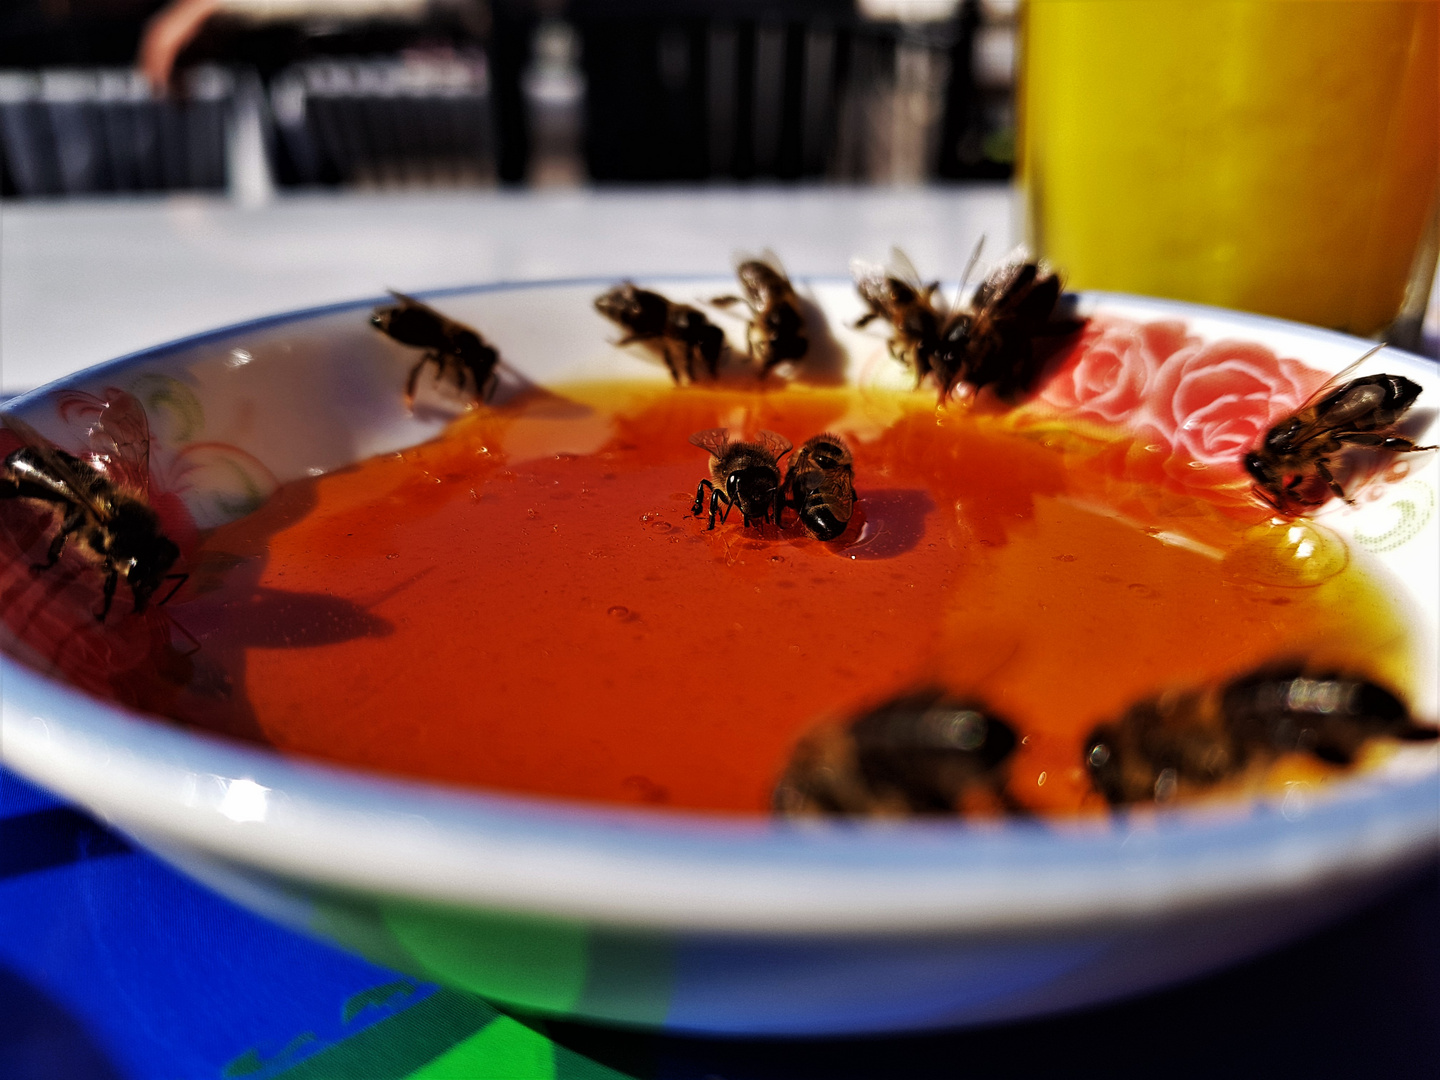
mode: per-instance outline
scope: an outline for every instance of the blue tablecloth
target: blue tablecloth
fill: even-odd
[[[843,1080],[1092,1076],[1113,1080],[1197,1077],[1432,1078],[1440,1075],[1440,870],[1433,869],[1354,917],[1297,945],[1218,976],[1131,1002],[1046,1020],[976,1031],[855,1041],[755,1042],[676,1038],[507,1016],[477,998],[409,979],[267,923],[185,879],[95,820],[0,768],[0,1076],[7,1080],[276,1080],[431,1080]]]

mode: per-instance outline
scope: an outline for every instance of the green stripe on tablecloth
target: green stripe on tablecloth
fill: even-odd
[[[637,1080],[627,1074],[596,1062],[555,1043],[536,1030],[508,1017],[503,1016],[403,1080]]]
[[[501,1015],[489,1004],[472,995],[441,989],[394,1016],[387,1018],[275,1075],[271,1080],[403,1080],[494,1023]],[[552,1072],[545,1072],[536,1080],[551,1080]],[[483,1073],[475,1080],[491,1080]]]

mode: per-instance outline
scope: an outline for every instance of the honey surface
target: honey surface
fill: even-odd
[[[1004,417],[956,406],[937,412],[931,397],[795,387],[766,392],[596,384],[470,414],[438,442],[282,488],[261,511],[211,533],[173,616],[198,642],[185,689],[148,705],[183,720],[262,740],[284,751],[445,782],[603,801],[761,812],[799,734],[923,682],[984,702],[1025,736],[1010,769],[1014,797],[1042,812],[1098,806],[1079,767],[1081,741],[1093,725],[1164,689],[1207,682],[1283,656],[1347,665],[1403,689],[1407,642],[1387,586],[1362,574],[1340,541],[1315,529],[1228,518],[1187,497],[1159,495],[1100,468],[1061,436],[1018,430]],[[710,459],[686,440],[695,431],[722,426],[750,434],[772,428],[796,444],[826,429],[847,435],[855,454],[856,515],[841,540],[821,544],[794,525],[742,528],[738,512],[712,532],[689,510]]]

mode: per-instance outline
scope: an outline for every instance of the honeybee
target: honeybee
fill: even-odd
[[[1222,706],[1228,727],[1240,743],[1274,753],[1305,751],[1329,763],[1350,765],[1365,742],[1374,736],[1420,742],[1437,738],[1437,728],[1414,722],[1405,703],[1386,688],[1364,679],[1336,671],[1308,673],[1302,665],[1291,663],[1258,670],[1231,681],[1223,691]]]
[[[413,403],[419,375],[427,364],[435,364],[437,380],[448,378],[461,392],[465,391],[467,374],[476,399],[488,401],[498,384],[497,368],[500,354],[472,328],[453,320],[423,302],[391,290],[398,304],[375,308],[370,318],[371,324],[397,342],[425,350],[410,371],[405,386],[406,404]]]
[[[148,425],[138,404],[128,397],[108,404],[106,411],[115,414],[98,421],[91,430],[92,442],[106,447],[86,460],[54,447],[19,417],[9,413],[0,414],[3,424],[25,444],[7,454],[0,469],[0,499],[30,499],[55,506],[63,515],[59,528],[48,546],[45,561],[31,566],[37,574],[57,565],[71,536],[76,536],[83,549],[98,559],[104,574],[102,609],[95,616],[101,623],[108,617],[121,574],[132,592],[132,610],[140,614],[165,580],[177,581],[167,599],[185,582],[187,575],[168,573],[181,554],[178,546],[161,531],[159,518],[148,503]]]
[[[766,251],[762,256],[738,262],[736,273],[745,296],[725,296],[716,298],[711,302],[724,308],[742,302],[750,308],[751,318],[747,326],[747,341],[751,358],[759,363],[761,377],[782,362],[802,359],[808,351],[809,345],[799,301],[791,282],[774,254]]]
[[[957,813],[963,793],[981,788],[1013,812],[1020,809],[1005,792],[1005,764],[1018,742],[1013,726],[978,704],[950,698],[939,688],[930,687],[903,694],[876,707],[844,727],[821,727],[801,739],[773,795],[774,810],[784,816],[839,814],[886,816]]]
[[[773,519],[778,525],[783,504],[785,487],[782,482],[779,460],[793,449],[789,440],[772,431],[762,430],[754,442],[730,440],[727,429],[719,428],[695,433],[688,441],[712,454],[710,478],[700,480],[691,513],[698,516],[703,512],[706,489],[710,492],[708,529],[714,530],[717,513],[724,524],[733,505],[739,506],[746,528],[753,520],[763,522]]]
[[[939,378],[935,360],[941,337],[941,326],[946,314],[944,304],[937,301],[939,282],[921,285],[919,276],[909,259],[900,249],[894,247],[888,267],[857,258],[850,263],[857,290],[869,310],[853,325],[862,328],[878,318],[891,324],[892,332],[888,344],[891,355],[915,372],[917,388],[930,374]]]
[[[1083,751],[1084,762],[1097,789],[1112,805],[1141,802],[1168,802],[1181,795],[1202,791],[1239,772],[1247,762],[1247,747],[1237,742],[1225,722],[1217,694],[1211,690],[1165,694],[1133,705],[1116,721],[1099,725],[1087,736]]]
[[[805,529],[815,538],[824,541],[834,540],[844,532],[852,516],[855,499],[853,483],[853,457],[844,440],[838,435],[827,433],[809,438],[791,459],[782,488]]]
[[[1119,721],[1098,726],[1084,744],[1084,761],[1097,787],[1110,803],[1165,802],[1187,793],[1199,792],[1241,772],[1252,763],[1262,763],[1284,753],[1303,752],[1333,764],[1350,765],[1368,738],[1383,737],[1415,741],[1437,738],[1436,728],[1414,722],[1405,704],[1391,692],[1369,680],[1333,671],[1309,674],[1298,662],[1257,668],[1219,686],[1162,695],[1131,707]]]
[[[959,382],[978,390],[989,385],[1001,399],[1009,401],[1031,389],[1045,361],[1035,350],[1035,339],[1068,335],[1083,327],[1084,320],[1055,315],[1062,290],[1061,278],[1042,264],[1019,258],[992,271],[979,285],[967,308],[956,313],[942,329],[936,361],[943,400]]]
[[[647,343],[659,352],[676,383],[680,383],[682,370],[686,379],[692,382],[696,380],[696,361],[700,362],[711,379],[715,378],[725,343],[723,331],[709,321],[701,311],[688,305],[673,303],[659,293],[638,288],[627,281],[596,298],[594,305],[597,311],[628,332],[616,344]]]
[[[1352,503],[1330,468],[1330,458],[1349,446],[1367,447],[1396,453],[1432,450],[1435,446],[1418,446],[1394,428],[1422,391],[1416,383],[1399,375],[1379,374],[1351,380],[1310,403],[1269,430],[1258,448],[1244,456],[1245,469],[1256,480],[1256,494],[1280,514],[1293,516],[1323,504],[1331,494]],[[1378,350],[1378,346],[1356,361],[1357,365]]]
[[[945,305],[937,283],[923,285],[909,260],[896,248],[888,269],[860,260],[851,261],[858,291],[870,309],[857,326],[881,316],[892,324],[891,353],[916,371],[917,385],[932,376],[943,401],[962,383],[975,391],[988,386],[1005,401],[1029,391],[1040,372],[1044,357],[1036,354],[1035,339],[1072,334],[1084,321],[1055,314],[1062,290],[1060,278],[1042,264],[1019,258],[997,268],[982,281],[967,305]]]

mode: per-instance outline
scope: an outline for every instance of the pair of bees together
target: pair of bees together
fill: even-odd
[[[644,343],[659,352],[675,381],[696,381],[698,368],[714,380],[725,345],[724,332],[695,307],[671,301],[661,294],[625,282],[595,299],[596,310],[626,331],[617,344]],[[798,296],[777,258],[769,251],[761,257],[741,260],[735,269],[743,295],[718,297],[709,302],[723,308],[742,303],[752,312],[745,331],[749,355],[761,378],[782,362],[802,360],[810,349]]]
[[[1351,765],[1369,739],[1435,740],[1437,728],[1413,720],[1405,703],[1376,683],[1338,671],[1310,672],[1300,663],[1287,662],[1255,669],[1217,686],[1160,695],[1133,705],[1117,719],[1097,726],[1082,745],[1082,759],[1094,788],[1112,806],[1167,802],[1201,793],[1288,753],[1305,753],[1332,764]],[[1029,813],[1007,790],[1010,759],[1021,741],[1014,726],[979,702],[955,698],[934,687],[904,693],[859,715],[847,725],[818,727],[800,740],[773,794],[774,809],[783,816],[845,815],[896,816],[957,813],[977,801],[1011,814]]]
[[[691,512],[696,515],[704,513],[707,491],[709,496],[708,529],[714,530],[717,514],[723,524],[732,509],[738,506],[745,526],[773,519],[780,526],[786,505],[795,509],[801,524],[814,538],[828,542],[842,535],[851,519],[855,500],[852,454],[842,437],[827,432],[808,439],[795,454],[782,478],[779,461],[793,449],[789,439],[772,431],[761,431],[755,441],[731,440],[726,429],[711,429],[693,434],[689,442],[711,453],[711,477],[700,480]]]

